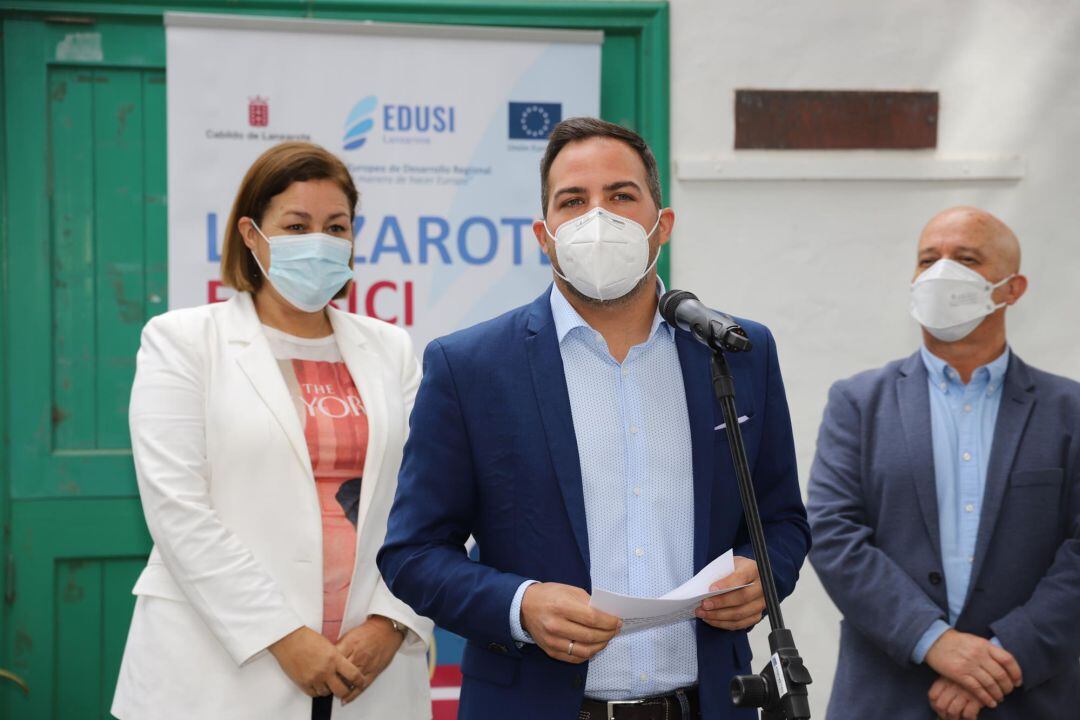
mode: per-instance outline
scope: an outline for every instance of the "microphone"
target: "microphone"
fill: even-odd
[[[659,299],[659,311],[663,319],[669,324],[690,332],[695,338],[715,351],[744,352],[752,349],[752,345],[745,332],[730,316],[714,311],[703,305],[693,293],[681,290],[670,290]]]

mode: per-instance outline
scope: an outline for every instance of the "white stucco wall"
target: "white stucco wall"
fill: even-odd
[[[1035,3],[1003,0],[910,0],[895,4],[840,0],[794,3],[775,0],[671,0],[671,140],[675,168],[670,201],[678,216],[672,248],[672,286],[692,290],[713,306],[767,323],[777,338],[792,414],[804,492],[828,388],[833,381],[915,351],[921,336],[907,313],[907,289],[914,268],[916,239],[923,224],[938,211],[954,204],[973,204],[999,215],[1020,236],[1031,289],[1009,316],[1010,343],[1019,356],[1041,368],[1080,380],[1080,4],[1060,0]],[[937,90],[941,101],[938,149],[930,152],[826,153],[734,152],[733,90],[747,88]],[[820,158],[830,169],[859,157],[887,172],[906,157],[927,158],[929,171],[951,159],[971,160],[973,171],[995,174],[997,167],[982,161],[1015,158],[1005,164],[1024,169],[1019,180],[797,181],[723,181],[686,179],[697,161],[717,160],[726,173],[739,168],[736,158],[765,158],[765,168],[783,174],[785,161],[794,156]],[[785,616],[815,677],[812,700],[815,717],[823,717],[836,660],[838,614],[807,564],[796,594],[785,603]],[[755,667],[765,658],[767,624],[754,632]]]

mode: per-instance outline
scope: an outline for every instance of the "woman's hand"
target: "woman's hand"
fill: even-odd
[[[291,680],[306,694],[312,697],[334,695],[342,699],[343,704],[349,702],[360,694],[369,683],[364,674],[329,641],[322,635],[305,626],[294,631],[271,645],[268,649]]]
[[[365,682],[364,688],[370,685],[376,678],[391,662],[404,640],[403,634],[394,628],[390,620],[384,616],[373,615],[360,625],[348,630],[337,644],[337,650],[353,664],[363,675]]]

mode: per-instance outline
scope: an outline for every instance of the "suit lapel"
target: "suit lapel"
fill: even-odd
[[[279,366],[263,333],[250,294],[238,293],[229,301],[231,310],[229,321],[229,342],[241,345],[236,356],[237,362],[258,396],[272,413],[306,472],[312,475],[311,462],[304,434],[296,408],[291,399]]]
[[[716,463],[714,436],[716,432],[715,426],[723,421],[718,418],[711,378],[710,355],[708,350],[684,331],[677,329],[675,336],[686,398],[691,439],[694,495],[694,572],[700,571],[712,558],[706,557],[711,543],[708,534],[710,525],[711,505]]]
[[[1004,382],[988,466],[983,503],[968,594],[969,599],[985,557],[990,543],[1019,446],[1035,402],[1034,387],[1026,366],[1014,353],[1010,358]]]
[[[549,293],[543,293],[531,306],[527,324],[527,333],[525,344],[531,376],[551,459],[576,542],[587,569],[590,562],[587,526],[579,455],[561,354],[550,306]]]
[[[924,522],[936,557],[941,557],[939,522],[935,472],[933,458],[933,443],[928,381],[928,375],[920,355],[917,351],[901,364],[897,390],[901,421],[907,448],[907,456]]]
[[[364,521],[371,504],[375,489],[380,477],[387,442],[388,420],[385,391],[382,374],[384,368],[378,355],[366,346],[368,341],[361,329],[342,312],[331,306],[328,311],[338,347],[363,403],[368,423],[368,439],[357,516],[357,535],[359,541],[364,525]]]

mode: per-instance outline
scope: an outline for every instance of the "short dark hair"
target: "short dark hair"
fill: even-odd
[[[636,133],[622,126],[592,117],[574,117],[562,121],[556,125],[551,134],[541,162],[541,191],[542,213],[545,218],[550,194],[548,179],[551,166],[559,153],[570,142],[596,137],[612,138],[624,142],[637,152],[645,167],[648,190],[658,210],[662,208],[662,193],[656,159],[643,138]]]

